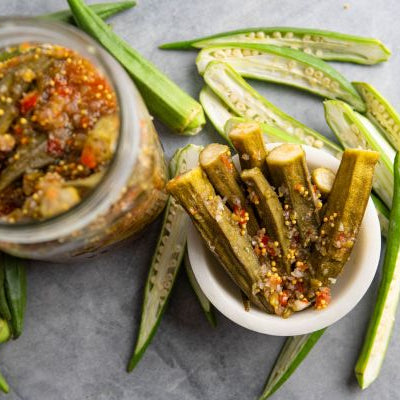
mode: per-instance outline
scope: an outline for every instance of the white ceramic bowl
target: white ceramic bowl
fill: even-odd
[[[306,334],[327,327],[342,318],[353,309],[363,296],[369,287],[372,281],[379,263],[381,243],[380,227],[378,217],[373,203],[370,198],[358,237],[350,258],[345,267],[343,272],[338,278],[336,283],[332,288],[332,300],[328,307],[323,310],[308,309],[295,313],[287,319],[269,314],[253,306],[250,311],[245,311],[239,289],[233,282],[213,255],[207,248],[194,226],[190,225],[188,233],[188,246],[189,256],[193,271],[199,284],[207,297],[216,308],[229,319],[244,327],[257,332],[270,335],[287,336]],[[306,153],[308,166],[312,169],[316,167],[324,166],[336,171],[340,161],[325,152],[308,146],[303,146]],[[268,144],[267,146],[270,150],[278,144]]]

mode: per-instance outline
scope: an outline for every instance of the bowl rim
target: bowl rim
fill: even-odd
[[[188,237],[187,242],[189,259],[196,279],[205,295],[216,308],[229,319],[241,326],[253,331],[265,334],[279,336],[288,336],[306,334],[328,327],[345,316],[357,305],[368,289],[372,282],[379,264],[381,244],[381,234],[378,216],[373,202],[370,198],[351,258],[348,262],[354,264],[351,260],[357,257],[359,267],[354,267],[352,273],[348,272],[349,268],[338,278],[338,282],[345,273],[350,274],[350,282],[341,282],[345,292],[336,298],[333,293],[331,304],[324,310],[309,309],[296,313],[287,319],[274,315],[269,314],[253,306],[250,311],[245,311],[241,299],[240,291],[230,279],[219,263],[206,246],[192,223],[188,226]],[[302,145],[309,163],[327,167],[336,171],[341,161],[324,151],[306,145]],[[279,145],[280,143],[266,144],[269,150]]]

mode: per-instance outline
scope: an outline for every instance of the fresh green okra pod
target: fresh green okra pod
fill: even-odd
[[[243,77],[293,86],[299,89],[311,92],[324,98],[339,99],[346,101],[359,111],[365,111],[365,104],[357,91],[348,80],[330,65],[322,60],[299,51],[270,45],[240,43],[242,44],[220,45],[202,49],[197,57],[196,62],[199,73],[203,74],[208,64],[213,61],[222,61],[227,63]]]
[[[9,393],[9,386],[6,380],[2,374],[0,372],[0,390],[5,393]]]
[[[242,180],[247,184],[249,191],[254,191],[255,194],[254,203],[263,226],[264,226],[269,237],[274,241],[278,242],[277,250],[280,252],[283,266],[289,274],[290,272],[291,259],[290,254],[290,242],[287,228],[285,224],[283,209],[278,197],[275,191],[270,185],[259,168],[256,167],[251,169],[242,171],[241,176]]]
[[[229,147],[221,144],[214,143],[206,146],[199,156],[199,161],[202,168],[206,173],[208,178],[219,195],[226,198],[231,210],[240,217],[243,209],[248,213],[248,220],[246,225],[247,231],[251,236],[255,236],[260,228],[251,206],[246,199],[245,193],[242,191],[240,176],[235,166],[232,161]]]
[[[266,163],[267,149],[266,151],[264,140],[261,131],[260,125],[254,122],[249,122],[251,123],[237,124],[229,133],[229,138],[231,141],[239,156],[240,163],[242,170],[258,167],[265,175],[268,175],[268,171]]]
[[[11,315],[11,321],[10,321],[13,337],[15,340],[21,335],[23,328],[24,318],[26,303],[26,269],[22,260],[6,254],[2,254],[2,265],[4,266],[5,274],[5,287],[6,295]]]
[[[214,61],[209,63],[204,73],[204,78],[207,84],[222,101],[238,116],[254,119],[257,122],[265,123],[279,128],[310,145],[327,150],[335,156],[341,151],[340,147],[336,145],[317,132],[301,123],[288,115],[267,100],[256,91],[231,67],[225,63]]]
[[[318,199],[311,183],[309,171],[306,162],[305,152],[301,146],[294,144],[283,144],[273,149],[268,155],[267,160],[268,168],[272,178],[272,182],[282,196],[291,214],[289,223],[296,225],[302,240],[303,246],[308,246],[311,242],[315,242],[318,237],[318,229],[320,222],[319,211],[322,206],[322,202]]]
[[[124,67],[135,82],[148,107],[150,112],[170,128],[179,134],[190,135],[197,134],[205,123],[205,117],[201,105],[179,87],[157,68],[111,30],[107,24],[99,17],[81,0],[67,0],[77,25],[92,36],[114,56]]]
[[[202,48],[223,44],[229,45],[233,43],[244,43],[265,44],[291,48],[302,51],[307,54],[326,60],[330,60],[348,62],[352,62],[362,64],[374,64],[388,60],[391,52],[383,43],[376,39],[351,35],[330,31],[307,28],[281,27],[261,27],[257,28],[249,28],[221,33],[213,35],[195,39],[161,45],[160,48],[167,49],[179,49]]]
[[[319,238],[311,257],[311,263],[315,277],[325,285],[329,285],[338,276],[349,257],[357,237],[370,195],[375,166],[379,158],[379,153],[374,151],[354,149],[349,149],[344,151],[326,206],[319,234]]]
[[[270,304],[261,292],[253,292],[254,286],[260,282],[260,273],[261,265],[255,253],[249,235],[241,233],[241,229],[220,197],[216,195],[214,189],[201,168],[198,167],[168,182],[167,189],[185,209],[210,250],[215,254],[229,275],[255,305],[268,312],[274,312]]]
[[[319,167],[312,170],[311,174],[311,178],[312,182],[316,187],[320,194],[321,194],[322,198],[326,199],[330,193],[335,177],[335,173],[328,168],[323,167]]]
[[[345,148],[360,148],[373,150],[380,152],[380,159],[377,165],[373,185],[375,191],[388,207],[391,207],[393,192],[393,164],[395,155],[395,151],[382,134],[368,119],[355,111],[347,104],[338,100],[329,100],[324,102],[325,116],[327,123]]]
[[[6,320],[9,321],[11,320],[11,314],[6,295],[5,286],[5,267],[3,263],[1,266],[0,264],[0,317]]]
[[[367,108],[367,117],[379,127],[383,132],[388,140],[398,152],[400,149],[400,116],[390,102],[384,98],[382,94],[371,85],[364,82],[353,82],[353,84],[364,100]]]
[[[101,19],[106,19],[118,13],[122,12],[131,8],[136,5],[136,1],[122,1],[120,2],[106,3],[102,3],[89,5],[89,8],[95,12]],[[75,22],[72,14],[70,10],[62,10],[60,11],[42,15],[38,16],[41,18],[58,21],[74,24]]]

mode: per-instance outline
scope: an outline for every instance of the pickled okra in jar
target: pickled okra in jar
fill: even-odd
[[[138,92],[121,67],[107,55],[100,57],[100,67],[91,58],[95,43],[88,57],[69,48],[47,43],[25,43],[5,50],[0,55],[0,231],[0,248],[16,256],[52,260],[66,260],[79,256],[91,256],[108,246],[140,231],[162,211],[167,198],[165,187],[167,176],[164,155],[150,116]],[[24,232],[25,225],[34,230]],[[36,238],[35,232],[40,233],[40,237]]]
[[[68,210],[80,202],[99,182],[113,155],[119,131],[118,107],[114,90],[93,64],[73,51],[56,45],[38,45],[22,45],[9,54],[10,58],[0,63],[0,219],[10,223],[23,221],[47,219]]]

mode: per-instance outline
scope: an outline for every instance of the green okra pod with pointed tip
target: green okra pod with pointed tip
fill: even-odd
[[[253,211],[252,207],[248,202],[243,191],[239,174],[235,166],[232,161],[229,147],[221,144],[213,143],[204,148],[199,157],[199,161],[202,168],[206,173],[210,181],[220,196],[227,199],[227,202],[238,219],[241,218],[241,226],[252,236],[256,235],[259,229],[258,223]]]
[[[319,238],[311,257],[311,262],[315,276],[319,280],[325,285],[330,285],[330,279],[336,279],[350,255],[357,237],[370,195],[375,166],[379,158],[379,153],[374,151],[354,149],[346,149],[344,153],[329,196],[327,201],[322,223],[319,233]]]
[[[367,108],[367,117],[379,127],[383,132],[388,140],[398,152],[400,149],[400,115],[390,103],[378,90],[368,83],[362,82],[353,82],[353,84],[364,100]]]
[[[179,134],[190,135],[197,134],[205,123],[205,118],[201,105],[174,83],[154,65],[112,31],[106,23],[99,17],[81,0],[67,0],[77,25],[94,38],[116,58],[128,72],[136,84],[150,112],[170,128]]]
[[[267,164],[272,178],[272,182],[282,196],[290,214],[290,223],[297,226],[302,242],[303,246],[308,246],[311,242],[315,242],[318,237],[318,229],[320,222],[319,211],[322,206],[322,202],[318,199],[310,180],[310,174],[306,162],[305,152],[301,146],[293,144],[282,144],[271,151],[267,157]]]
[[[336,156],[341,151],[340,147],[336,145],[317,132],[291,117],[268,101],[256,91],[231,67],[225,63],[214,61],[209,63],[204,73],[204,78],[207,84],[213,91],[236,115],[253,119],[257,122],[265,123],[279,128],[312,146],[324,149]]]
[[[261,265],[254,251],[250,238],[247,234],[242,234],[240,227],[234,219],[232,214],[219,196],[217,196],[214,189],[201,168],[198,167],[168,182],[167,189],[185,209],[210,250],[215,254],[229,275],[251,301],[255,305],[268,312],[274,312],[265,296],[261,292],[257,292],[253,289],[260,281]]]
[[[389,59],[391,53],[389,49],[380,41],[376,39],[317,29],[310,28],[280,27],[256,27],[224,32],[208,36],[185,41],[163,44],[159,48],[168,49],[179,49],[202,48],[209,47],[221,44],[243,43],[266,44],[289,48],[301,51],[307,54],[326,60],[349,62],[364,64],[375,64]]]
[[[222,61],[228,64],[243,77],[267,81],[292,86],[302,90],[308,91],[324,98],[341,99],[349,103],[358,111],[365,112],[365,104],[357,91],[349,81],[335,69],[323,60],[296,50],[268,45],[243,43],[243,44],[220,45],[208,48],[202,49],[197,57],[196,62],[199,73],[203,74],[208,64],[213,61]]]
[[[136,1],[120,1],[122,2],[101,3],[89,5],[89,8],[97,14],[101,19],[106,19],[118,13],[122,12],[131,8],[136,5]],[[38,16],[41,18],[63,22],[74,24],[75,22],[72,14],[70,10],[63,10],[51,13]]]
[[[255,167],[254,168],[241,171],[241,179],[247,184],[249,191],[254,191],[253,200],[262,224],[271,240],[278,243],[276,250],[281,256],[277,263],[281,263],[288,273],[290,273],[291,258],[290,253],[290,242],[288,230],[285,224],[285,220],[282,206],[276,193],[270,185],[259,168]]]

